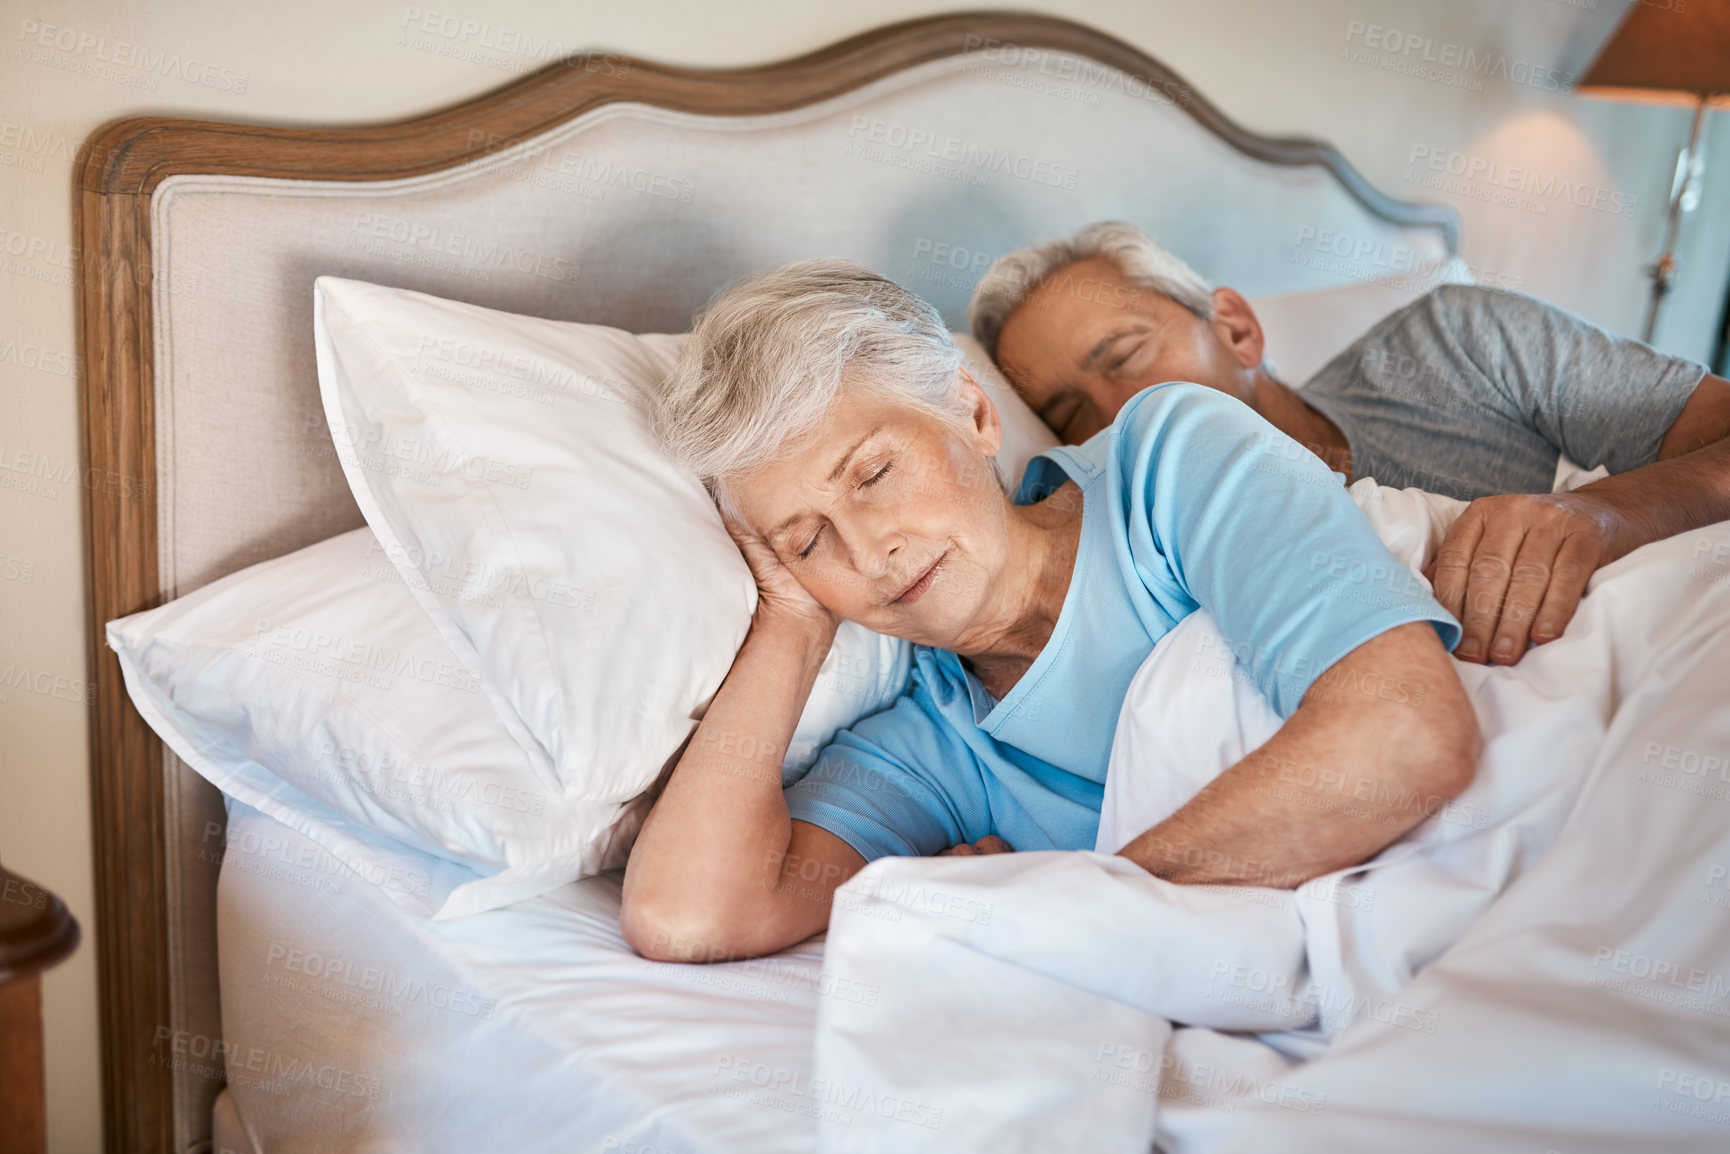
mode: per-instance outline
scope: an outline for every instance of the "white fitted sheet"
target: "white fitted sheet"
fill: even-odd
[[[377,1151],[672,1154],[765,1154],[814,1148],[816,1104],[806,1097],[821,966],[821,938],[768,959],[702,966],[660,964],[634,956],[618,932],[620,874],[603,874],[504,909],[439,923],[416,917],[295,831],[232,799],[219,894],[220,973],[229,1103],[256,1151],[279,1154]],[[420,856],[405,849],[405,877]]]

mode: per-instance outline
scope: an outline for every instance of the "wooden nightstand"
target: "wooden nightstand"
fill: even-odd
[[[81,930],[60,899],[45,889],[0,867],[0,1120],[0,1154],[42,1154],[45,1150],[45,1097],[40,986],[40,974],[65,959],[77,946]]]

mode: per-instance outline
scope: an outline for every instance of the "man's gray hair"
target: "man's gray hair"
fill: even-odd
[[[937,310],[913,293],[851,259],[822,258],[793,262],[745,278],[726,288],[701,312],[673,370],[653,400],[652,422],[663,447],[675,460],[697,472],[728,516],[738,516],[722,482],[781,458],[818,426],[843,387],[867,389],[955,421],[969,409],[956,384],[962,358]]]
[[[1107,220],[1090,225],[1071,236],[1006,254],[993,263],[976,287],[966,316],[972,333],[995,361],[1003,325],[1025,299],[1062,267],[1084,259],[1099,257],[1113,261],[1128,283],[1162,294],[1205,320],[1213,318],[1212,290],[1205,280],[1188,265],[1133,224]]]

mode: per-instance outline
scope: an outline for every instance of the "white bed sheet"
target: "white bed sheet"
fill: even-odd
[[[816,1077],[878,1100],[914,1094],[943,1114],[943,1133],[928,1133],[883,1110],[819,1128],[821,1154],[863,1154],[892,1145],[901,1154],[1145,1154],[1151,1141],[1172,1154],[1494,1151],[1498,1154],[1722,1154],[1730,1149],[1730,556],[1729,521],[1648,546],[1600,571],[1567,634],[1509,670],[1462,669],[1487,736],[1478,779],[1468,792],[1486,823],[1453,828],[1438,814],[1373,862],[1350,870],[1349,899],[1320,892],[1171,886],[1108,854],[1029,853],[979,858],[883,859],[838,891],[826,958],[832,976],[870,974],[880,990],[873,1009],[824,1004],[816,1044]],[[1302,995],[1321,988],[1322,1031],[1301,1025],[1316,1006]],[[1188,650],[1171,650],[1179,674],[1193,669]],[[1201,714],[1184,702],[1171,720],[1193,723]]]
[[[603,874],[504,909],[439,923],[416,917],[294,830],[232,799],[219,891],[220,972],[228,1091],[217,1112],[232,1149],[263,1154],[407,1151],[686,1154],[807,1152],[815,1148],[815,1102],[806,1095],[821,973],[821,938],[771,958],[706,966],[656,964],[633,955],[618,932],[620,874]],[[405,850],[405,884],[414,884],[415,854]],[[250,1144],[235,1141],[231,1106]],[[870,997],[856,987],[829,996]]]

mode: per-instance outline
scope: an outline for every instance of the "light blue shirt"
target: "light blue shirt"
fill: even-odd
[[[1417,582],[1389,579],[1405,573],[1345,492],[1341,477],[1238,400],[1198,384],[1172,383],[1144,390],[1125,405],[1112,425],[1080,446],[1051,449],[1028,463],[1015,503],[1036,503],[1073,478],[1083,496],[1080,539],[1069,587],[1049,642],[1007,695],[995,703],[952,652],[916,645],[909,688],[892,706],[843,730],[785,795],[793,818],[830,830],[866,857],[926,855],[995,833],[1019,851],[1093,848],[1116,721],[1130,682],[1159,639],[1196,608],[1207,608],[1238,658],[1282,717],[1290,715],[1317,676],[1365,641],[1410,621],[1431,621],[1451,651],[1460,626]]]

